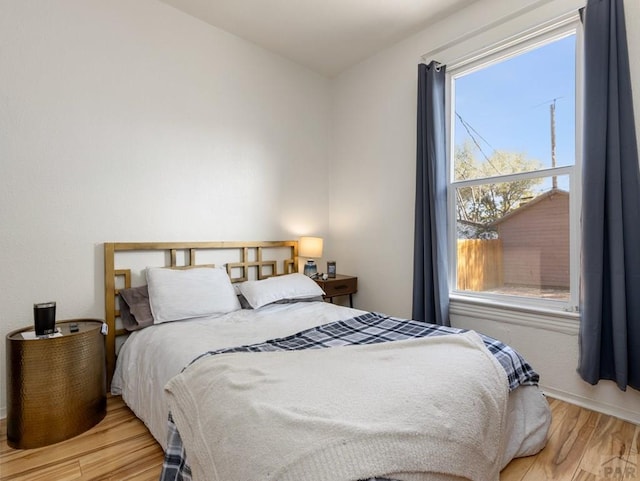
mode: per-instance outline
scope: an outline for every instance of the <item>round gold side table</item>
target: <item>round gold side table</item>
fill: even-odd
[[[9,333],[6,338],[7,374],[7,439],[9,446],[20,449],[35,448],[59,442],[80,434],[100,422],[106,414],[106,386],[105,341],[101,331],[102,321],[93,319],[79,319],[56,322],[56,327],[60,328],[61,336],[38,339],[22,337],[24,332],[33,331],[33,327],[25,328]],[[71,324],[77,324],[78,332],[70,332]]]

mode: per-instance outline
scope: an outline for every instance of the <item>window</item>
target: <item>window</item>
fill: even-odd
[[[576,148],[580,130],[576,122],[577,100],[580,96],[576,65],[580,48],[576,22],[572,20],[509,44],[462,66],[449,67],[450,166],[449,208],[452,230],[452,264],[454,276],[453,293],[519,303],[544,303],[571,310],[577,305],[579,249],[578,221],[580,200]]]

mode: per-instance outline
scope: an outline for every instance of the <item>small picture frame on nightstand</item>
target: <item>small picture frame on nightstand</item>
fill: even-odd
[[[334,261],[328,261],[327,264],[327,273],[329,278],[335,278],[336,276],[336,262]]]

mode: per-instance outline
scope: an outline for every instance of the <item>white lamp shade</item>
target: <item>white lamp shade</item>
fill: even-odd
[[[307,258],[321,258],[323,251],[323,239],[319,237],[301,237],[299,240],[299,256]]]

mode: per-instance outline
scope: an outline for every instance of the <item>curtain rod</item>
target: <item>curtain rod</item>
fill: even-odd
[[[473,38],[523,15],[538,8],[544,4],[551,2],[555,0],[543,0],[522,8],[512,13],[480,27],[442,45],[424,54],[420,58],[421,62],[428,63],[432,60],[436,60],[447,66],[448,70],[458,67],[486,54],[491,51],[497,48],[504,48],[517,39],[519,41],[528,36],[533,36],[569,23],[579,18],[577,10],[573,10],[560,15],[550,22],[547,22],[527,30],[524,34],[520,34],[490,45],[484,48],[480,51],[476,51],[472,54],[450,60],[438,58],[442,53],[463,42]]]

